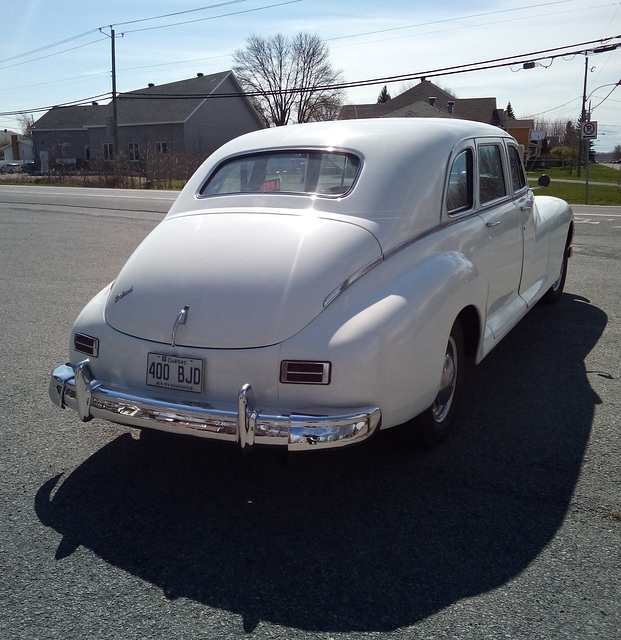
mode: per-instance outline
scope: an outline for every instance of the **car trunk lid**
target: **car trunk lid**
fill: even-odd
[[[371,233],[353,223],[308,215],[259,213],[219,213],[194,214],[166,219],[144,241],[126,263],[112,287],[106,306],[106,320],[110,326],[126,334],[153,341],[170,344],[173,340],[180,346],[215,348],[251,348],[279,343],[303,329],[322,310],[326,297],[349,277],[381,254],[379,244]]]

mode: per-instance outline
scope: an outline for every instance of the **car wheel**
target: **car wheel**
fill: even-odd
[[[563,257],[560,273],[558,278],[546,292],[541,299],[544,304],[554,304],[559,301],[563,292],[567,273],[569,250],[566,246]]]
[[[423,413],[401,427],[400,434],[408,444],[415,444],[426,448],[430,448],[437,445],[446,438],[454,426],[457,409],[461,395],[464,377],[465,354],[463,333],[459,320],[456,320],[451,330],[445,351],[441,380],[441,388],[431,406]]]

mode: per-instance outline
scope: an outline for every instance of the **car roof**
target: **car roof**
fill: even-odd
[[[506,132],[496,126],[467,120],[440,118],[371,118],[373,119],[346,120],[301,124],[265,129],[243,135],[224,145],[216,154],[228,155],[255,150],[283,147],[332,147],[358,150],[364,153],[373,149],[378,145],[400,145],[405,140],[436,139],[452,146],[464,138],[493,136],[512,138]]]
[[[349,120],[293,125],[263,130],[243,135],[225,144],[207,159],[188,183],[168,215],[177,215],[192,211],[214,211],[219,208],[240,210],[259,207],[275,212],[295,212],[346,219],[368,229],[378,240],[386,252],[407,238],[437,227],[441,222],[443,194],[449,161],[454,151],[475,138],[514,139],[499,127],[471,121],[441,118],[379,118],[375,119]],[[237,195],[208,198],[197,197],[202,184],[216,166],[233,156],[279,149],[314,149],[351,151],[362,158],[362,168],[352,192],[341,198],[294,196],[283,194]]]

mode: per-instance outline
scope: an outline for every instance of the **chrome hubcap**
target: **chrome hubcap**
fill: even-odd
[[[436,422],[442,422],[446,417],[451,407],[455,392],[457,376],[457,368],[456,347],[454,339],[451,337],[447,346],[441,379],[441,388],[433,404],[432,409],[433,415]]]

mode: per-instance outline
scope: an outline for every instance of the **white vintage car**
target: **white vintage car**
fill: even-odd
[[[471,355],[478,364],[539,300],[554,302],[562,295],[573,232],[572,210],[562,199],[532,195],[523,170],[522,151],[514,139],[499,128],[470,121],[402,118],[317,123],[270,129],[244,135],[224,145],[197,170],[164,219],[135,251],[115,279],[88,303],[73,325],[68,363],[54,369],[49,392],[54,404],[76,410],[82,421],[99,418],[130,426],[235,442],[245,449],[255,445],[280,445],[293,451],[337,447],[363,441],[379,430],[399,426],[428,446],[443,440],[453,425],[464,374],[464,358]]]

